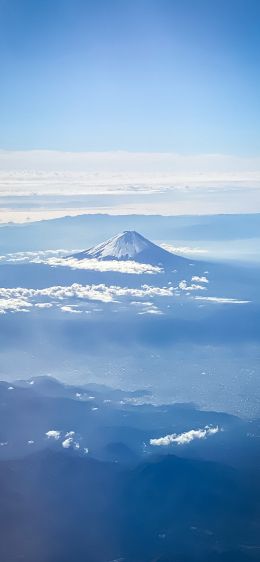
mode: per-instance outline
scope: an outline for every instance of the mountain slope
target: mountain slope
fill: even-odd
[[[0,558],[2,562],[15,562],[22,560],[29,562],[87,562],[110,562],[114,561],[137,562],[173,561],[184,562],[256,562],[259,558],[258,542],[259,522],[259,487],[257,473],[236,471],[220,464],[178,458],[172,455],[162,458],[154,458],[131,469],[120,466],[115,463],[104,463],[68,452],[45,451],[23,459],[0,462],[0,491],[1,495],[0,514],[1,529]]]
[[[98,245],[79,253],[73,255],[72,257],[82,260],[83,259],[113,260],[124,261],[131,260],[143,263],[148,263],[154,265],[169,265],[173,266],[181,263],[185,264],[189,263],[186,259],[167,251],[144,237],[135,231],[125,231]]]

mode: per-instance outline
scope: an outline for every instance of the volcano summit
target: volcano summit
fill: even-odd
[[[135,261],[141,263],[148,263],[154,265],[172,266],[180,264],[187,264],[189,260],[169,252],[147,239],[137,232],[133,230],[134,231],[125,231],[115,236],[100,244],[71,256],[79,260],[86,259],[110,260],[125,261]]]

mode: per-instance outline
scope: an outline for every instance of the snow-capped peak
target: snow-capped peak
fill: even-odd
[[[122,260],[133,259],[139,254],[143,251],[147,249],[151,244],[149,241],[135,231],[125,231],[119,234],[87,251],[89,257],[97,258],[102,259],[113,258],[118,260]]]
[[[100,244],[72,256],[74,258],[81,260],[86,259],[109,260],[127,261],[128,260],[151,264],[162,265],[168,264],[172,266],[174,261],[179,262],[186,262],[187,260],[178,256],[176,256],[150,241],[137,232],[133,230],[131,231],[125,231]]]
[[[133,260],[141,253],[153,245],[151,242],[135,231],[125,231],[100,244],[81,253],[81,257],[100,259],[129,260]]]

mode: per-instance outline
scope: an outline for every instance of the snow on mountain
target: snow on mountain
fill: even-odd
[[[151,243],[141,235],[134,231],[126,231],[92,248],[86,252],[90,257],[100,259],[112,259],[124,260],[133,259],[139,254],[150,246]]]
[[[133,260],[142,252],[154,245],[148,240],[135,231],[125,231],[100,244],[81,253],[82,258],[85,257],[100,259],[104,259]]]
[[[186,259],[171,253],[150,241],[137,232],[135,231],[125,231],[98,245],[74,255],[72,257],[80,260],[85,259],[110,260],[125,261],[130,260],[153,265],[172,265],[183,263],[187,264],[189,262]]]

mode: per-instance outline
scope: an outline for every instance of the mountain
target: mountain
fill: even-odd
[[[209,562],[257,562],[259,558],[259,486],[257,471],[244,472],[227,467],[221,464],[177,458],[173,455],[148,459],[134,467],[123,466],[113,462],[102,462],[67,451],[44,450],[28,457],[0,462],[0,518],[1,526],[0,559],[4,562],[15,562],[22,560],[29,562],[87,562],[109,562],[123,560],[127,562]]]
[[[182,263],[188,264],[188,260],[172,253],[155,244],[134,230],[132,231],[125,231],[115,236],[100,244],[71,256],[79,260],[86,259],[111,260],[126,261],[131,260],[143,263],[148,263],[154,265],[169,265],[173,266]]]

